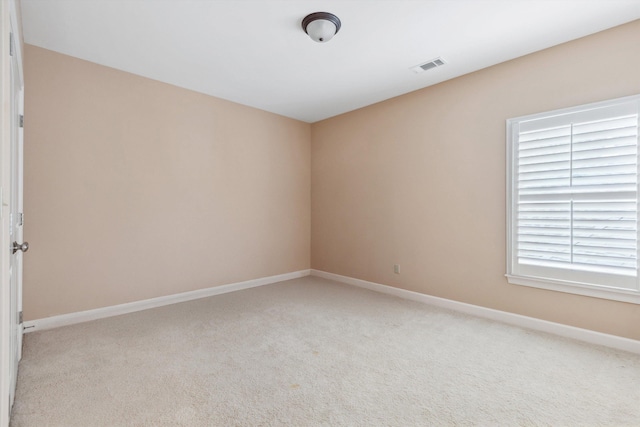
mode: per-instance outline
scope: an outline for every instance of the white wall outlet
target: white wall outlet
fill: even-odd
[[[400,266],[398,264],[394,264],[394,273],[396,274],[400,274]]]

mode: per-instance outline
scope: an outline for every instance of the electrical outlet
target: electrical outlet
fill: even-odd
[[[396,274],[400,274],[400,266],[398,264],[394,264],[394,273]]]

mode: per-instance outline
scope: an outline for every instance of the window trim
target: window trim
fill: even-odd
[[[598,109],[604,107],[609,107],[624,103],[637,102],[639,113],[638,125],[640,130],[640,94],[598,102],[586,104],[507,119],[506,124],[506,223],[506,247],[507,263],[505,276],[510,284],[537,288],[604,299],[640,304],[640,267],[636,277],[636,289],[625,289],[601,286],[568,280],[540,277],[514,273],[514,266],[517,261],[513,254],[516,222],[513,217],[513,212],[517,211],[514,189],[515,169],[515,154],[514,145],[517,140],[517,124],[527,121],[558,116]],[[640,227],[638,227],[638,243],[640,246]],[[640,171],[638,175],[640,187]],[[638,220],[640,225],[640,212]]]

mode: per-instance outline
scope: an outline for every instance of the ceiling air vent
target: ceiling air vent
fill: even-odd
[[[441,58],[439,57],[430,61],[416,66],[411,68],[415,73],[419,73],[438,67],[444,65],[446,62]]]

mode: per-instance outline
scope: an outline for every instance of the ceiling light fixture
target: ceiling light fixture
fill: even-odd
[[[321,43],[329,41],[341,28],[341,22],[339,18],[331,13],[323,12],[317,12],[307,15],[302,21],[302,29],[315,41]]]

